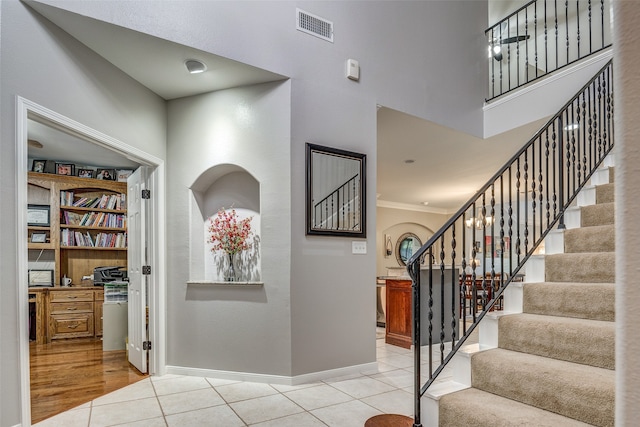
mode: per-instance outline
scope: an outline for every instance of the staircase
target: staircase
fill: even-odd
[[[615,357],[614,286],[614,192],[612,160],[611,154],[591,179],[591,186],[584,188],[578,197],[578,206],[569,208],[565,214],[567,230],[554,230],[545,240],[545,255],[534,256],[527,263],[527,283],[511,284],[513,292],[505,293],[505,313],[489,314],[480,327],[480,345],[460,352],[470,367],[461,370],[470,372],[470,388],[448,394],[426,393],[437,401],[439,426],[582,426],[587,425],[614,426]]]

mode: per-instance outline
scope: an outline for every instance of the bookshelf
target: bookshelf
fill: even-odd
[[[28,177],[28,204],[50,205],[50,223],[48,227],[36,226],[28,226],[29,238],[28,249],[41,255],[43,251],[48,253],[46,258],[54,261],[54,287],[59,287],[63,276],[71,278],[74,286],[82,285],[82,277],[92,275],[94,267],[113,266],[126,267],[127,259],[126,197],[127,187],[126,182],[119,182],[31,172]],[[33,242],[31,237],[33,232],[46,234],[45,242]]]

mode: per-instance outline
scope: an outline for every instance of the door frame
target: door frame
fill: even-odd
[[[148,181],[152,196],[151,202],[148,206],[149,236],[148,258],[152,269],[149,286],[148,298],[149,304],[149,340],[154,343],[149,353],[148,371],[150,375],[164,375],[166,371],[166,305],[165,236],[165,167],[164,160],[66,117],[22,97],[16,96],[16,172],[17,198],[16,203],[17,256],[18,260],[16,276],[18,280],[18,314],[21,397],[21,425],[31,425],[30,370],[30,353],[28,335],[28,281],[27,277],[28,257],[27,247],[28,235],[26,222],[28,157],[27,158],[28,119],[32,119],[63,128],[79,136],[87,141],[104,147],[121,154],[141,164],[149,167],[150,171]]]

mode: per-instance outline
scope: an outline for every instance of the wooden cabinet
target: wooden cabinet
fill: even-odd
[[[94,337],[94,290],[53,290],[49,292],[48,304],[49,322],[49,339],[85,337]]]
[[[386,279],[386,327],[385,342],[389,344],[400,346],[406,348],[410,348],[412,344],[412,280],[390,279]]]
[[[94,293],[94,311],[95,333],[96,337],[99,337],[103,335],[103,312],[104,294],[104,290],[96,290]]]

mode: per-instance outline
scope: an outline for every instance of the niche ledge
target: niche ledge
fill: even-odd
[[[219,281],[197,280],[191,280],[187,281],[187,285],[202,286],[225,287],[260,287],[264,286],[264,282],[242,281],[231,282],[223,281]]]

